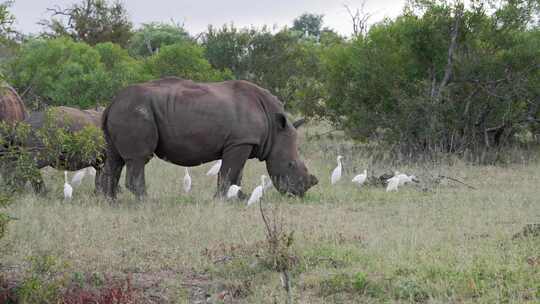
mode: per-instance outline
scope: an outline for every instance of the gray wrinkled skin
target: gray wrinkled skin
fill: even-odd
[[[103,130],[108,144],[103,179],[104,191],[107,196],[115,198],[121,170],[126,165],[126,187],[141,199],[145,194],[144,166],[155,155],[164,160],[182,166],[194,166],[219,159],[223,160],[218,179],[218,195],[224,195],[231,184],[241,185],[242,170],[247,159],[256,158],[266,162],[268,171],[279,192],[302,196],[311,187],[317,184],[317,179],[310,174],[298,155],[296,127],[286,118],[282,103],[267,91],[251,83],[244,81],[229,81],[218,83],[197,83],[176,78],[167,78],[128,87],[119,93],[115,99],[105,111],[103,118]]]

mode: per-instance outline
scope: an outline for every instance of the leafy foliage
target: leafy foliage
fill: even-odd
[[[292,30],[300,32],[304,36],[320,37],[322,29],[323,21],[323,15],[312,14],[308,13],[304,13],[293,21],[293,25]]]
[[[74,122],[70,122],[68,118],[60,116],[54,108],[46,111],[44,124],[40,129],[34,129],[26,123],[19,123],[15,125],[4,123],[0,123],[0,167],[5,185],[10,193],[22,190],[26,183],[30,182],[38,192],[43,189],[43,183],[40,172],[37,166],[37,162],[44,162],[48,164],[53,164],[57,168],[64,168],[70,170],[79,169],[80,164],[98,164],[102,162],[103,152],[105,148],[105,141],[101,129],[94,126],[86,126],[77,131],[71,129]]]
[[[220,70],[230,69],[237,79],[246,79],[249,77],[248,60],[250,46],[252,39],[256,32],[255,30],[241,29],[236,28],[232,23],[230,26],[224,25],[217,29],[212,26],[209,26],[202,43],[205,49],[205,56],[213,67]]]
[[[12,4],[14,2],[10,1],[8,1],[0,3],[0,42],[5,42],[9,37],[11,35],[14,33],[13,24],[15,21],[15,17],[9,12],[9,8]]]
[[[86,108],[108,102],[119,89],[127,84],[148,79],[148,76],[144,74],[141,63],[129,57],[126,51],[111,43],[98,44],[93,48],[85,43],[75,42],[66,38],[45,40],[41,39],[27,41],[23,44],[15,59],[11,61],[8,67],[8,77],[11,83],[21,91],[27,91],[26,99],[32,101],[35,107],[42,104],[75,106]]]
[[[73,123],[75,123],[64,117],[53,108],[46,111],[46,118],[43,127],[35,131],[38,140],[43,147],[38,156],[41,159],[48,159],[48,163],[55,163],[58,168],[70,168],[71,164],[88,163],[98,163],[102,162],[103,152],[105,148],[105,141],[101,129],[94,126],[86,126],[78,131],[71,130]]]
[[[517,10],[528,1],[509,1],[492,14],[480,3],[473,4],[470,9],[425,0],[416,4],[395,20],[386,20],[374,26],[364,38],[360,37],[348,44],[329,49],[325,57],[326,82],[328,86],[328,98],[326,102],[329,112],[327,116],[337,125],[357,139],[380,139],[389,143],[399,143],[400,151],[433,151],[462,152],[467,150],[500,146],[511,141],[519,130],[538,121],[538,79],[540,72],[537,51],[540,40],[538,28],[530,24],[532,16],[529,10]],[[511,18],[512,22],[506,22],[502,16],[519,11],[521,18]]]
[[[24,123],[20,123],[16,125],[0,122],[0,170],[5,185],[1,188],[7,193],[12,193],[16,191],[20,191],[27,181],[39,186],[41,182],[39,170],[36,168],[34,159],[31,151],[26,147],[20,144],[29,140],[31,132],[30,126]]]
[[[142,24],[144,25],[134,33],[130,41],[128,48],[131,55],[135,57],[147,57],[153,55],[158,52],[162,47],[185,41],[190,41],[189,33],[180,25],[175,24],[157,23]]]
[[[229,70],[221,71],[212,68],[209,62],[204,58],[204,49],[198,45],[188,42],[181,42],[175,44],[163,47],[159,53],[148,59],[146,66],[147,70],[156,78],[171,76],[175,76],[196,81],[219,81],[233,78],[232,74]]]

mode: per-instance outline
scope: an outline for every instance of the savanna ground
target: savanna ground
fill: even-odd
[[[441,163],[401,164],[377,160],[367,152],[339,138],[308,140],[305,132],[301,138],[301,152],[310,170],[319,177],[320,183],[301,200],[282,196],[272,190],[264,199],[268,215],[284,224],[285,233],[294,231],[291,250],[293,294],[296,303],[405,303],[416,302],[441,303],[540,303],[540,236],[519,234],[527,224],[540,223],[540,162],[525,161],[503,166],[473,166],[458,160]],[[0,241],[1,269],[5,288],[12,288],[22,303],[84,303],[83,297],[72,296],[83,290],[107,290],[109,297],[102,296],[100,301],[120,302],[149,303],[285,303],[286,296],[281,286],[280,277],[265,261],[265,231],[258,206],[247,208],[240,202],[214,201],[215,178],[204,175],[211,163],[191,169],[194,190],[188,195],[182,193],[183,169],[155,159],[147,167],[148,199],[141,204],[124,190],[115,206],[94,195],[91,179],[75,190],[73,202],[62,202],[63,173],[55,170],[44,170],[49,191],[44,197],[30,193],[22,195],[8,208],[8,212],[19,219],[10,223],[6,237]],[[377,173],[398,171],[416,174],[422,183],[402,188],[398,193],[386,193],[382,187],[356,188],[349,180],[364,168]],[[243,188],[248,192],[252,190],[265,170],[264,164],[252,159],[245,168]],[[338,185],[332,187],[328,181],[337,153],[344,155],[345,176]],[[436,184],[433,178],[440,174],[453,177],[474,186],[476,190],[448,180]],[[307,128],[308,135],[321,130]]]

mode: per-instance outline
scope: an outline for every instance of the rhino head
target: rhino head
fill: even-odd
[[[267,169],[274,185],[279,192],[284,193],[288,193],[298,196],[303,196],[307,190],[318,183],[318,179],[313,175],[309,173],[303,161],[299,159],[297,141],[297,128],[303,124],[304,120],[300,120],[292,124],[287,120],[285,115],[281,113],[275,113],[273,116],[275,126],[273,137],[272,148],[266,162]]]

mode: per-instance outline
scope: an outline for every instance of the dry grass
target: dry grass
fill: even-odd
[[[540,238],[511,239],[527,224],[540,222],[540,164],[518,164],[503,168],[469,166],[458,161],[450,165],[431,165],[395,167],[375,161],[358,150],[351,150],[351,144],[336,139],[304,143],[302,150],[308,166],[320,179],[320,184],[308,193],[304,200],[283,197],[273,192],[268,195],[264,204],[274,206],[289,229],[295,231],[296,266],[294,272],[294,294],[298,303],[399,302],[484,302],[538,303],[540,299],[540,266],[529,261],[540,258]],[[22,273],[29,268],[29,257],[49,255],[65,263],[66,271],[85,273],[133,273],[150,277],[166,273],[167,280],[157,280],[152,290],[161,294],[161,301],[176,303],[195,301],[198,288],[210,292],[215,303],[262,303],[285,302],[278,275],[265,267],[258,257],[263,250],[264,232],[258,208],[245,208],[242,203],[214,201],[215,179],[204,175],[210,164],[192,169],[193,192],[186,196],[181,189],[182,169],[156,159],[147,167],[148,201],[137,203],[129,193],[123,192],[116,207],[92,194],[93,188],[89,179],[75,191],[74,200],[68,204],[61,200],[62,173],[51,170],[44,173],[50,191],[45,197],[28,194],[19,197],[8,211],[20,219],[11,223],[6,238],[0,241],[1,267]],[[421,187],[408,187],[397,193],[385,193],[383,188],[357,188],[349,182],[353,174],[366,166],[372,172],[400,170],[415,173],[424,182]],[[244,176],[244,188],[251,190],[265,171],[262,163],[249,161]],[[336,187],[329,186],[329,175],[334,166],[337,153],[345,155],[346,175]],[[441,173],[459,178],[479,189],[471,190],[451,182],[436,185],[431,183],[432,177]],[[423,185],[430,191],[420,191]]]

